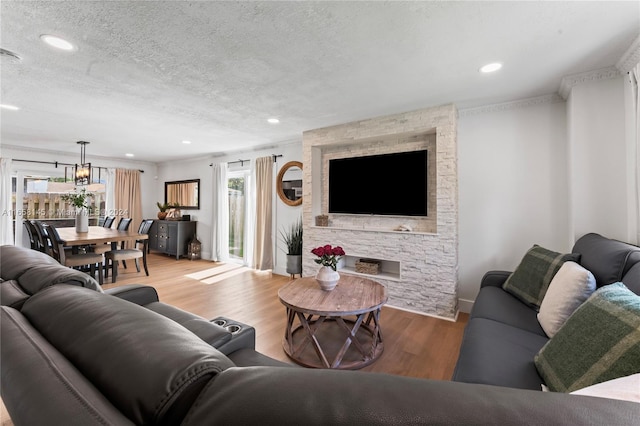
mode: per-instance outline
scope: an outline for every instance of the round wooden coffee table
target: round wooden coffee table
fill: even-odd
[[[282,287],[278,293],[280,301],[285,305],[287,314],[287,324],[283,342],[284,351],[294,362],[307,367],[341,369],[358,369],[370,364],[380,356],[384,347],[380,325],[380,312],[388,297],[385,286],[370,279],[343,274],[333,291],[322,291],[314,278],[307,277],[294,280]]]

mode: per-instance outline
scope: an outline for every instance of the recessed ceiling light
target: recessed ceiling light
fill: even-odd
[[[487,73],[494,72],[502,68],[502,64],[500,63],[491,63],[486,65],[485,65],[479,69],[480,72]]]
[[[275,118],[269,118],[267,121],[271,124],[277,124],[281,121],[279,119]]]
[[[185,144],[191,144],[191,141],[187,140],[183,140],[182,143]]]
[[[53,47],[57,48],[62,50],[69,51],[75,50],[75,46],[71,43],[59,37],[45,34],[40,36],[41,40]]]
[[[16,111],[20,109],[19,107],[13,105],[5,104],[0,104],[0,108],[9,110]]]
[[[134,157],[134,154],[132,153],[126,153],[125,156],[130,157]]]

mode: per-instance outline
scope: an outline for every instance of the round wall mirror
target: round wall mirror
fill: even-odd
[[[281,200],[286,204],[292,206],[297,206],[302,204],[302,170],[303,166],[301,162],[297,161],[290,161],[283,165],[278,174],[277,179],[277,192]]]

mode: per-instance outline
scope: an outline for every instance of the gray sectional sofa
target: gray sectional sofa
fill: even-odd
[[[549,340],[538,321],[537,310],[503,289],[503,284],[512,273],[507,271],[488,271],[482,279],[480,291],[474,304],[464,335],[460,353],[452,379],[461,382],[486,384],[514,388],[541,390],[541,386],[544,382],[534,363],[534,357]],[[571,252],[578,255],[579,263],[594,275],[597,288],[621,281],[633,292],[640,295],[640,248],[636,246],[604,237],[593,232],[578,238]],[[640,359],[638,359],[638,372],[640,372]]]
[[[3,400],[15,425],[134,425],[289,425],[492,424],[499,425],[522,424],[566,425],[589,424],[628,425],[640,418],[640,404],[612,399],[508,388],[497,386],[418,379],[357,371],[331,371],[289,367],[263,356],[247,354],[250,348],[231,351],[228,356],[221,351],[229,342],[212,341],[198,327],[203,326],[187,313],[179,313],[157,301],[145,304],[148,290],[128,287],[114,295],[75,281],[49,280],[55,269],[68,274],[68,268],[48,263],[49,274],[39,274],[28,280],[14,270],[10,290],[30,288],[30,292],[20,303],[1,306],[0,385]],[[2,246],[0,250],[3,274],[6,262],[36,268],[42,260],[31,253]]]
[[[168,318],[182,326],[224,354],[233,357],[239,365],[287,365],[263,355],[255,351],[255,328],[228,318],[221,317],[210,320],[159,301],[155,287],[139,285],[126,285],[104,290],[93,277],[77,270],[62,266],[53,258],[38,251],[10,245],[2,245],[0,249],[0,304],[20,310],[26,301],[35,294],[51,286],[62,284],[81,287],[129,301]]]

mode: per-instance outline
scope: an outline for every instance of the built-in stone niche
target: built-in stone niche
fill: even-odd
[[[341,245],[348,255],[341,264],[341,273],[356,273],[352,265],[359,258],[380,259],[383,270],[370,277],[386,286],[389,296],[389,305],[404,309],[454,320],[457,314],[458,208],[456,109],[452,104],[303,132],[303,139],[303,276],[314,276],[318,269],[310,250],[315,247],[328,244]],[[330,159],[425,149],[429,150],[428,159],[428,218],[374,216],[370,215],[329,215],[329,227],[315,226],[315,216],[327,213],[328,199],[328,163]],[[410,224],[412,232],[394,231],[400,224]]]
[[[402,225],[409,226],[413,232],[437,233],[436,159],[436,135],[433,130],[431,133],[409,134],[404,134],[373,138],[355,141],[351,143],[326,145],[312,151],[312,156],[320,156],[321,170],[321,204],[314,215],[327,214],[328,210],[328,179],[329,161],[334,159],[424,150],[428,150],[427,161],[427,189],[427,217],[371,215],[341,214],[330,214],[329,226],[346,229],[366,229],[370,231],[393,231]],[[393,176],[389,176],[389,187],[379,189],[381,191],[393,190],[394,183]],[[314,157],[313,162],[318,162]]]

